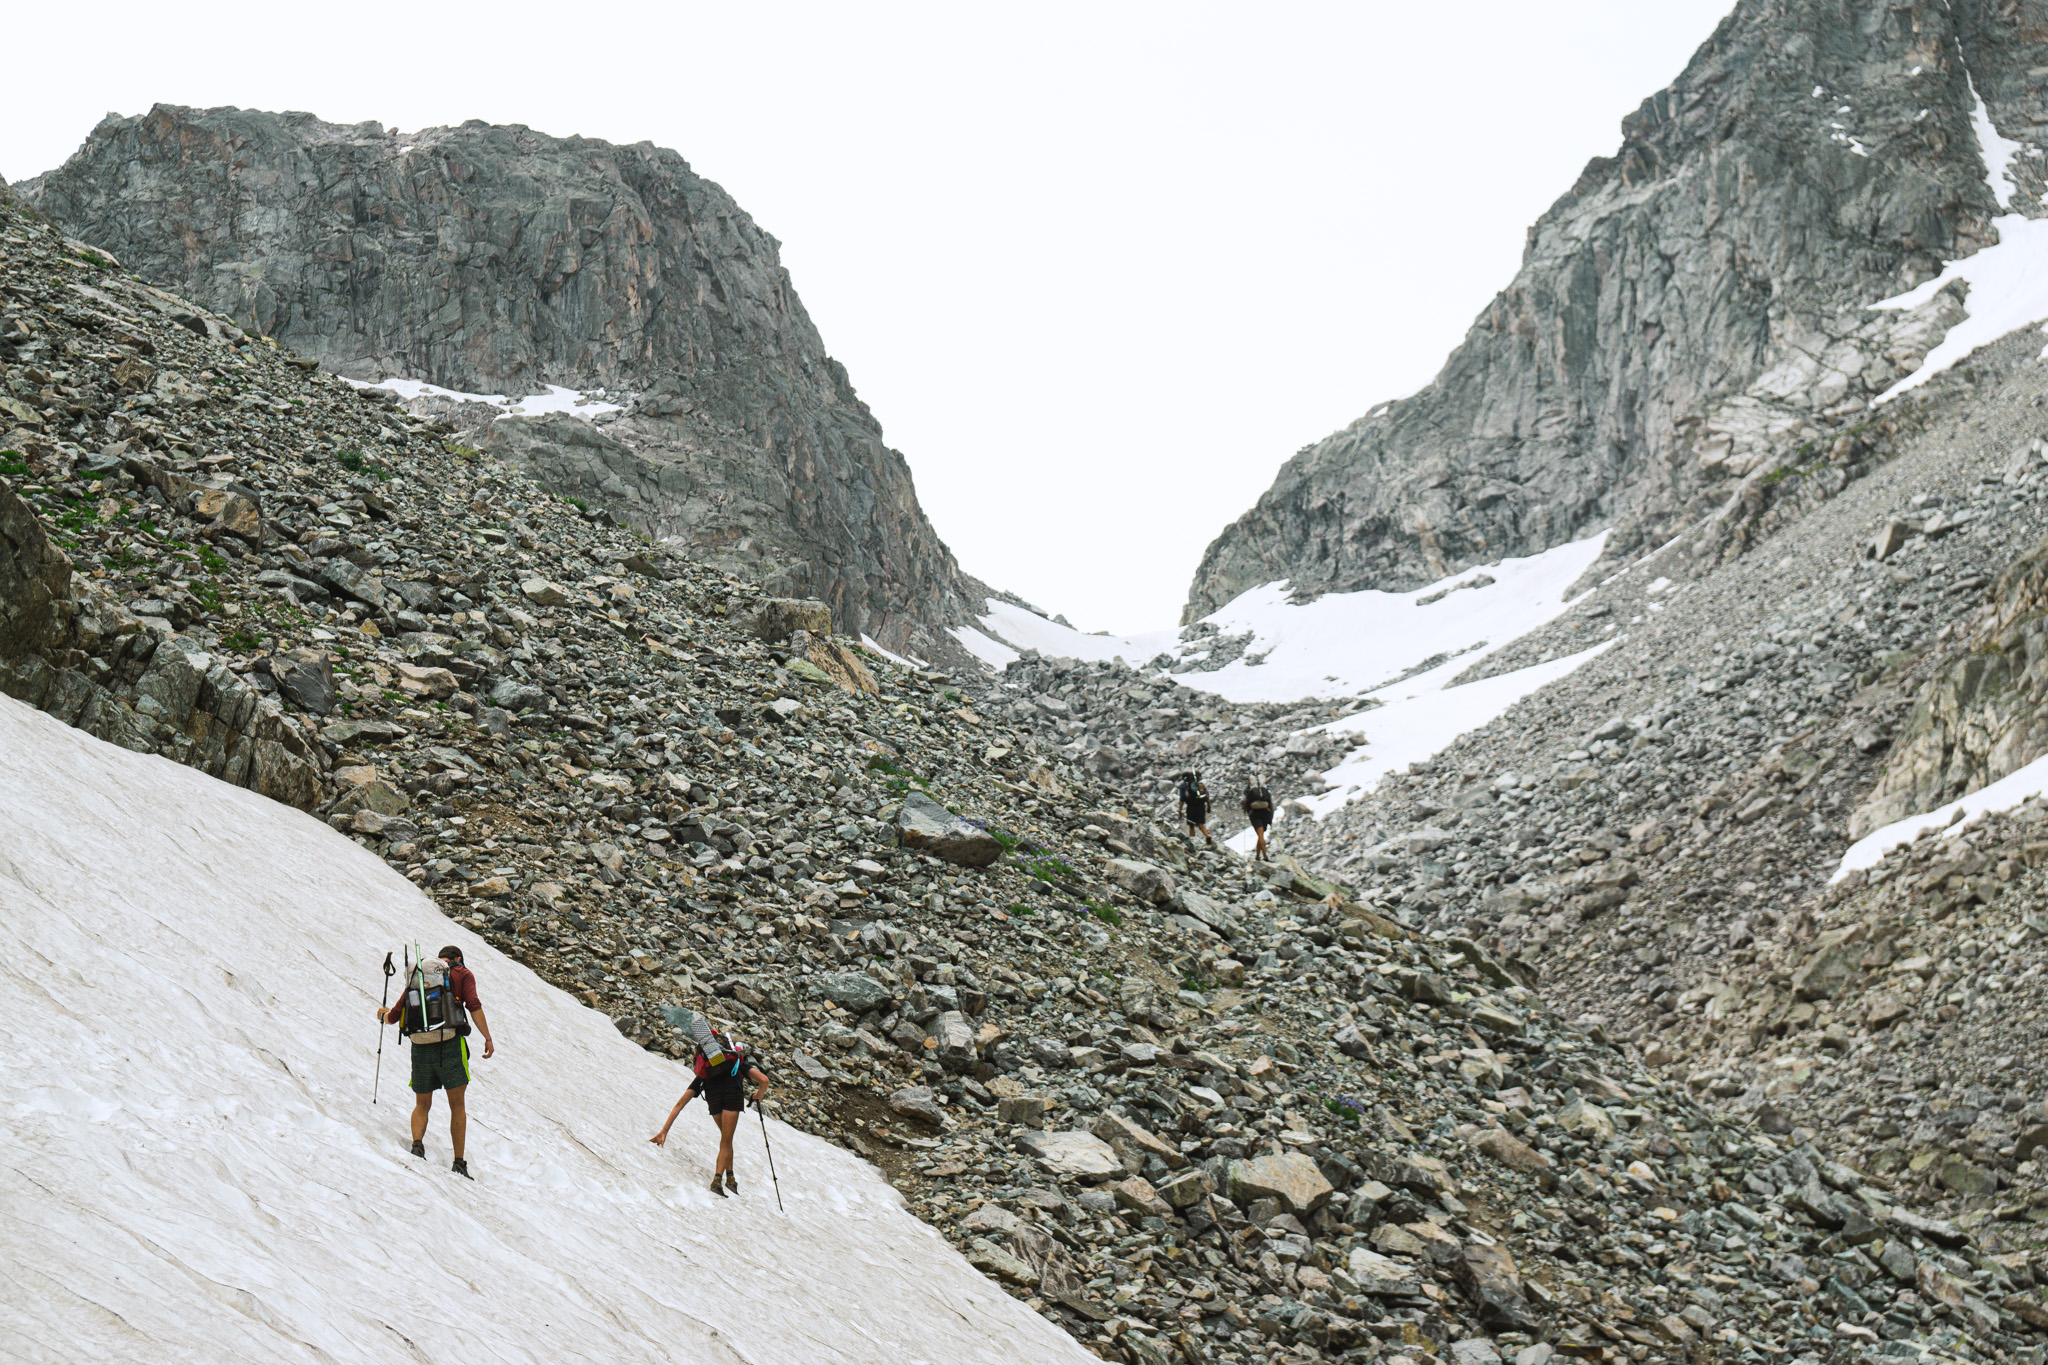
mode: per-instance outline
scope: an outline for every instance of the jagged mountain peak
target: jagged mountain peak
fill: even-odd
[[[334,125],[309,114],[157,105],[143,116],[106,118],[65,165],[20,187],[40,211],[153,280],[355,380],[419,380],[465,396],[596,389],[625,411],[570,425],[434,395],[415,402],[621,523],[780,577],[784,590],[827,600],[841,625],[895,648],[945,654],[951,641],[928,627],[956,618],[972,590],[920,508],[909,470],[824,344],[796,294],[774,238],[676,152],[643,141],[627,146],[475,121],[403,134],[374,122]]]
[[[1996,240],[1999,210],[1975,126],[1980,95],[1992,129],[2021,138],[2020,153],[2002,167],[2016,212],[2037,213],[2043,182],[2031,121],[2048,109],[2032,72],[2048,61],[2033,6],[1906,4],[1873,9],[1776,0],[1738,5],[1672,83],[1624,119],[1619,152],[1596,159],[1531,229],[1523,265],[1430,384],[1295,455],[1258,503],[1211,544],[1192,585],[1185,620],[1196,620],[1250,587],[1287,578],[1298,592],[1414,586],[1504,554],[1528,554],[1611,525],[1617,553],[1655,545],[1857,414],[1920,361],[1967,311],[1956,289],[1909,310],[1867,311]]]

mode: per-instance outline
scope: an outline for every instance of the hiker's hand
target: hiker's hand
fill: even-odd
[[[494,1055],[494,1041],[491,1037],[487,1035],[484,1041],[484,1049],[482,1055],[482,1059],[488,1059]]]
[[[663,1131],[651,1137],[649,1141],[653,1144],[660,1147],[665,1147],[665,1142],[668,1130],[664,1129]]]

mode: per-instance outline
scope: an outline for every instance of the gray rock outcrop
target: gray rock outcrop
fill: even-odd
[[[222,661],[170,633],[168,624],[133,617],[77,575],[60,549],[52,544],[36,512],[0,481],[0,691],[89,733],[137,752],[158,754],[304,810],[320,802],[325,761],[314,738]]]
[[[18,188],[45,214],[144,275],[340,373],[363,380],[403,375],[462,392],[523,395],[549,384],[603,390],[630,408],[601,429],[574,416],[503,417],[480,403],[441,414],[554,489],[639,530],[738,560],[755,573],[783,567],[790,594],[825,599],[845,631],[945,657],[952,642],[929,626],[958,619],[975,593],[919,508],[910,472],[819,337],[779,260],[779,243],[674,152],[473,122],[400,135],[375,123],[336,126],[307,115],[159,106],[142,117],[105,119],[66,165]]]
[[[1849,832],[1854,839],[1907,816],[1934,809],[2015,772],[2048,753],[2048,542],[2041,542],[1999,577],[1990,610],[1966,653],[1923,685],[1875,786],[1851,818]]]
[[[1804,0],[1746,0],[1723,22],[1675,81],[1623,121],[1621,151],[1590,162],[1578,181],[1531,229],[1522,267],[1425,390],[1372,412],[1292,458],[1257,504],[1211,544],[1193,581],[1184,620],[1195,620],[1252,586],[1287,578],[1296,592],[1412,587],[1502,555],[1528,554],[1612,525],[1611,554],[1657,544],[1777,470],[1819,458],[1800,449],[1912,369],[1964,311],[1957,285],[1912,312],[1866,310],[1996,240],[1994,202],[1972,123],[1972,77],[2001,133],[2033,143],[2044,97],[2025,73],[2048,63],[2035,5],[1905,3],[1867,12]],[[2020,211],[2039,212],[2040,160],[2014,157]]]
[[[897,817],[897,825],[902,845],[954,864],[967,867],[985,867],[996,861],[1004,851],[1000,842],[985,830],[955,815],[922,792],[913,790],[904,799]]]

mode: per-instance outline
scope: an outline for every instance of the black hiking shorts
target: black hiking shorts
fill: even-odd
[[[1192,802],[1187,804],[1185,811],[1186,822],[1191,826],[1201,826],[1206,825],[1208,818],[1208,806],[1204,803],[1196,803]]]
[[[1256,830],[1263,831],[1271,826],[1272,820],[1271,811],[1257,812],[1249,816],[1249,821],[1252,828]]]
[[[458,1037],[439,1042],[411,1045],[411,1089],[417,1094],[427,1094],[442,1088],[451,1090],[466,1086],[470,1079],[469,1054],[466,1038]]]
[[[703,1093],[710,1114],[715,1117],[723,1112],[742,1112],[745,1108],[743,1084],[741,1078],[728,1078],[706,1082]]]

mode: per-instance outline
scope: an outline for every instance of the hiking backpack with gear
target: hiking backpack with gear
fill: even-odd
[[[708,1039],[699,1041],[693,1064],[694,1073],[699,1078],[709,1080],[740,1079],[748,1065],[744,1047],[722,1031],[712,1030]]]
[[[1182,802],[1190,806],[1207,804],[1207,795],[1205,786],[1197,775],[1191,772],[1183,775],[1181,779],[1179,795]]]
[[[747,1066],[744,1047],[726,1033],[715,1028],[702,1012],[692,1012],[689,1027],[696,1049],[693,1064],[694,1075],[704,1079],[739,1078]]]
[[[1272,800],[1268,790],[1262,783],[1248,787],[1245,798],[1245,811],[1256,822],[1261,816],[1270,817],[1272,810]]]
[[[449,964],[438,958],[416,958],[408,963],[402,1031],[408,1041],[414,1044],[430,1044],[468,1036],[470,1029],[465,1007],[455,989]]]

